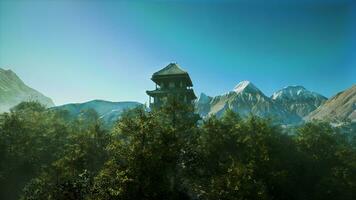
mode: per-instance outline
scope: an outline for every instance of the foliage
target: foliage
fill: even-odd
[[[182,175],[191,153],[192,145],[192,140],[194,136],[194,127],[192,122],[189,118],[181,117],[183,108],[175,113],[171,112],[176,105],[172,104],[171,107],[165,107],[159,111],[148,113],[142,109],[138,109],[122,117],[113,131],[112,137],[112,141],[108,147],[111,159],[106,164],[102,171],[96,179],[94,191],[96,192],[95,199],[183,199],[187,196],[184,192]]]
[[[303,125],[293,134],[289,134],[270,121],[253,116],[243,119],[229,109],[220,119],[214,116],[198,123],[191,107],[172,101],[161,108],[148,112],[143,108],[138,108],[125,112],[112,130],[104,129],[97,114],[91,110],[85,111],[76,119],[69,119],[65,112],[49,110],[35,102],[24,102],[12,109],[10,113],[0,114],[0,199],[81,199],[89,200],[104,199],[173,199],[238,199],[353,199],[356,191],[356,148],[354,140],[350,140],[350,136],[326,124],[314,122]]]

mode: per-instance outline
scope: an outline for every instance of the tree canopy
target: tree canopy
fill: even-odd
[[[174,200],[183,199],[221,200],[272,199],[304,200],[309,199],[354,199],[356,188],[356,144],[349,136],[325,123],[314,122],[305,124],[298,128],[295,134],[290,134],[271,121],[254,116],[244,119],[228,109],[220,119],[214,116],[198,121],[191,108],[172,101],[160,109],[149,112],[142,107],[126,111],[111,130],[106,130],[100,121],[98,114],[91,110],[85,111],[76,119],[69,119],[65,112],[49,110],[36,102],[24,102],[15,107],[8,113],[0,114],[0,199],[45,200],[49,199],[118,200],[132,199],[145,200],[168,199]]]

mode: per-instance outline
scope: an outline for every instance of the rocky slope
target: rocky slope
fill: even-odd
[[[200,114],[202,116],[207,116],[209,114],[211,105],[210,104],[213,98],[203,93],[201,93],[196,102],[195,106],[196,108],[196,112]]]
[[[0,68],[0,113],[9,111],[13,107],[23,101],[38,101],[48,107],[54,106],[53,101],[39,92],[31,88],[24,83],[15,73],[10,70],[5,70]]]
[[[309,114],[309,115],[304,118],[307,120],[319,120],[333,122],[340,122],[347,121],[352,120],[350,121],[356,122],[356,85],[353,85],[352,87],[344,91],[337,94],[328,100],[321,106],[317,109]]]

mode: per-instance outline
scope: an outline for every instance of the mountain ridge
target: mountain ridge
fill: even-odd
[[[221,95],[218,95],[214,97],[207,96],[206,94],[202,93],[198,99],[195,106],[198,113],[204,118],[213,115],[221,116],[226,109],[230,109],[244,117],[251,114],[263,117],[272,117],[283,123],[288,124],[290,123],[295,124],[303,122],[303,117],[305,116],[325,102],[327,98],[315,92],[311,92],[302,86],[287,86],[273,93],[271,97],[266,96],[262,91],[251,82],[246,80],[240,82],[230,91]]]
[[[327,100],[327,98],[315,92],[307,90],[306,88],[302,86],[297,85],[295,86],[288,86],[273,93],[271,97],[272,100],[286,108],[288,111],[293,113],[297,115],[301,118],[305,117],[307,115],[311,112],[318,108],[321,105]]]
[[[228,92],[220,95],[211,96],[201,93],[195,104],[196,111],[204,118],[212,115],[221,116],[228,108],[244,117],[252,114],[262,117],[271,117],[284,124],[297,124],[305,121],[318,120],[334,122],[349,120],[356,123],[356,86],[355,84],[349,88],[336,94],[329,99],[319,93],[311,91],[300,85],[293,85],[284,87],[278,90],[268,97],[256,86],[251,82],[246,80],[240,82]],[[86,109],[92,109],[96,111],[101,119],[109,123],[119,118],[123,110],[132,108],[144,104],[134,101],[128,101],[116,102],[97,99],[81,103],[70,103],[54,107],[54,104],[52,100],[36,90],[28,86],[11,70],[6,70],[0,67],[0,112],[7,112],[14,106],[23,101],[27,101],[32,100],[37,101],[55,110],[68,110],[72,116],[79,116],[81,112]]]
[[[73,103],[65,104],[60,106],[52,107],[51,110],[60,111],[65,111],[69,114],[70,118],[74,119],[79,118],[82,113],[88,110],[94,110],[99,116],[97,117],[103,121],[104,125],[109,127],[113,125],[117,119],[119,119],[122,113],[126,110],[134,108],[140,106],[144,105],[143,104],[133,101],[129,101],[115,102],[97,99],[96,99],[94,100],[93,100],[81,103]]]
[[[43,104],[48,107],[51,107],[55,105],[51,99],[38,91],[28,86],[18,77],[16,73],[11,70],[6,70],[0,67],[0,112],[7,112],[14,106],[23,101],[37,101]]]
[[[305,118],[306,121],[317,120],[333,122],[340,122],[350,120],[353,122],[356,122],[356,83],[349,88],[345,90],[338,93],[325,102],[325,103],[307,116]]]
[[[230,109],[235,112],[244,117],[248,116],[252,114],[262,117],[270,117],[284,123],[298,123],[301,119],[297,116],[288,112],[285,108],[278,104],[275,104],[273,100],[267,96],[250,81],[242,81],[235,86],[233,90],[224,94],[211,97],[211,100],[208,104],[198,100],[198,103],[196,104],[196,108],[199,114],[201,114],[203,118],[213,115],[221,116],[225,111],[225,110]]]

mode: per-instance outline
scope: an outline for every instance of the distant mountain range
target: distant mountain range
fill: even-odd
[[[101,100],[94,100],[89,102],[81,103],[66,104],[64,105],[51,108],[53,110],[59,110],[68,112],[70,118],[79,118],[84,111],[90,110],[94,110],[99,116],[99,117],[104,124],[104,125],[109,126],[113,125],[120,116],[126,110],[134,108],[138,106],[142,106],[143,104],[136,102],[113,102]]]
[[[37,101],[41,103],[49,108],[53,110],[59,110],[66,111],[69,115],[70,118],[78,118],[84,111],[92,109],[97,112],[100,118],[104,124],[109,126],[113,124],[121,115],[123,111],[129,109],[134,108],[143,104],[136,102],[113,102],[101,100],[95,100],[83,103],[73,103],[55,107],[55,106],[52,100],[34,89],[31,88],[24,83],[13,71],[9,70],[5,70],[0,68],[0,113],[4,112],[8,112],[11,108],[24,101]]]
[[[213,115],[220,117],[229,108],[243,117],[253,114],[262,117],[269,117],[278,122],[284,124],[297,124],[312,120],[319,120],[331,122],[342,122],[347,121],[356,122],[356,85],[328,99],[320,94],[308,90],[302,86],[289,86],[277,91],[270,97],[267,96],[252,83],[248,81],[243,81],[238,84],[231,91],[221,95],[211,97],[203,93],[201,94],[195,104],[196,110],[203,118]],[[38,101],[54,110],[65,110],[73,118],[79,117],[84,111],[90,109],[95,110],[106,125],[112,125],[121,115],[124,110],[133,108],[144,104],[137,102],[112,102],[101,100],[95,100],[83,103],[70,104],[54,107],[53,101],[39,92],[24,84],[22,80],[11,70],[5,70],[0,68],[0,113],[8,111],[12,107],[23,101],[34,100]]]
[[[0,68],[0,113],[3,112],[10,111],[8,110],[23,101],[30,101],[28,100],[38,101],[48,107],[54,106],[53,102],[50,98],[45,96],[41,93],[31,88],[24,83],[13,71]]]
[[[268,97],[252,83],[248,81],[242,81],[231,91],[227,93],[213,97],[208,96],[202,92],[196,103],[196,111],[203,117],[207,117],[211,115],[221,116],[226,109],[230,109],[242,116],[245,117],[251,114],[263,117],[269,117],[278,122],[285,124],[296,124],[315,119],[323,121],[338,122],[347,120],[355,121],[356,113],[356,85],[347,90],[341,92],[329,100],[325,97],[315,92],[311,92],[302,86],[288,86],[276,92],[270,97]]]
[[[271,117],[276,120],[285,123],[295,123],[301,120],[297,115],[290,112],[284,107],[280,104],[277,103],[272,99],[268,97],[253,84],[248,81],[243,81],[238,84],[233,90],[225,94],[214,97],[208,97],[204,94],[200,95],[198,100],[196,106],[198,112],[201,116],[206,117],[210,115],[214,115],[221,116],[227,109],[231,109],[232,111],[236,112],[243,117],[245,117],[251,114],[257,115],[263,117]]]

